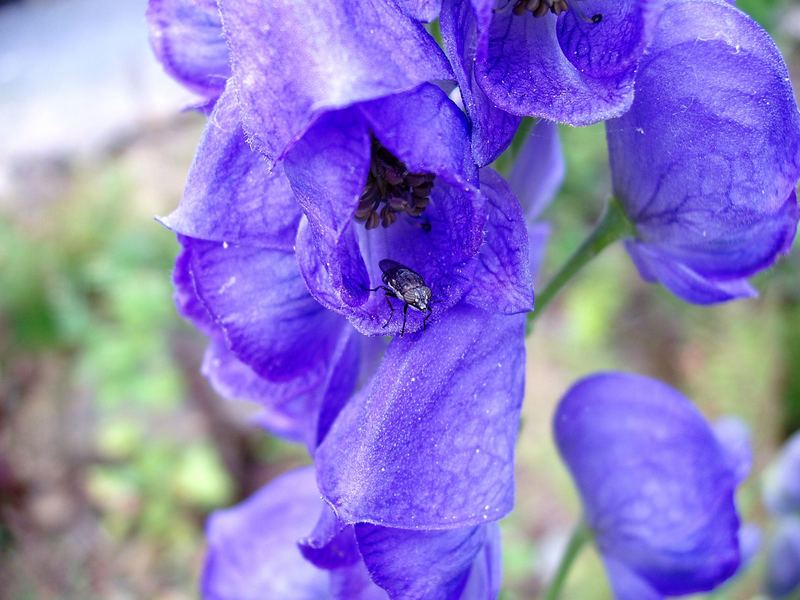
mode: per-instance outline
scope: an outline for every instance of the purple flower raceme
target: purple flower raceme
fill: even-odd
[[[606,124],[615,195],[635,227],[635,236],[626,245],[642,276],[649,281],[658,281],[683,300],[705,304],[756,295],[746,278],[769,266],[791,246],[799,219],[795,188],[800,171],[800,119],[785,64],[770,37],[752,19],[724,0],[671,0],[661,14],[648,50],[637,67],[635,100],[629,111]]]
[[[499,532],[496,525],[479,526],[467,536],[433,532],[397,531],[382,527],[367,525],[336,530],[329,508],[320,500],[312,468],[306,467],[282,475],[240,505],[213,513],[207,527],[209,545],[202,580],[202,594],[208,600],[253,600],[265,598],[297,599],[374,600],[385,598],[449,598],[463,600],[484,600],[496,597],[500,586]],[[454,578],[454,563],[465,565]],[[322,510],[322,517],[315,528],[314,522]],[[303,537],[313,529],[312,537]]]
[[[651,600],[713,589],[736,572],[742,558],[740,524],[734,503],[735,490],[749,467],[750,455],[735,428],[725,426],[717,435],[689,400],[670,387],[649,378],[621,373],[608,373],[586,377],[573,386],[561,401],[554,420],[556,442],[579,490],[587,522],[606,567],[616,597],[620,600]]]

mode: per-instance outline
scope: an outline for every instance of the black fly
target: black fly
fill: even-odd
[[[426,312],[423,322],[423,330],[432,312],[430,305],[432,293],[420,274],[409,268],[393,260],[384,259],[379,262],[379,266],[382,272],[382,280],[385,285],[370,289],[370,291],[384,290],[387,304],[392,312],[383,327],[387,326],[393,317],[394,307],[388,298],[395,298],[403,302],[403,322],[400,336],[404,335],[407,313],[409,307],[421,312]]]

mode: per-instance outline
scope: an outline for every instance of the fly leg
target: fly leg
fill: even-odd
[[[432,313],[432,308],[428,306],[427,311],[427,312],[423,320],[423,331],[425,330],[427,322],[430,317]]]
[[[396,297],[393,292],[387,291],[385,297],[386,302],[390,309],[390,315],[386,322],[383,324],[382,328],[386,328],[392,319],[394,311],[394,305],[389,301],[390,297]]]
[[[406,323],[407,313],[409,305],[408,303],[404,303],[403,312],[403,321],[401,331],[401,338],[404,334],[405,327]]]

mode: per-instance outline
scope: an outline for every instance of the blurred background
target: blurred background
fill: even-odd
[[[193,99],[165,75],[150,54],[144,17],[146,0],[0,0],[0,599],[180,599],[197,597],[197,578],[204,554],[203,523],[210,510],[239,501],[280,472],[308,461],[304,451],[268,436],[250,424],[247,407],[219,399],[198,372],[205,340],[177,317],[172,303],[170,273],[177,246],[173,236],[152,219],[176,207],[204,118],[184,109]],[[798,252],[755,281],[762,297],[709,310],[683,305],[659,288],[642,284],[622,248],[612,248],[591,264],[546,313],[529,342],[527,398],[519,447],[516,511],[504,521],[505,600],[536,598],[557,560],[578,512],[576,496],[550,436],[550,420],[556,402],[574,379],[597,369],[627,369],[658,377],[682,389],[710,419],[734,413],[751,425],[756,455],[754,473],[739,495],[743,517],[771,529],[760,502],[760,473],[785,438],[800,427],[800,260]],[[543,280],[568,256],[599,214],[609,190],[603,128],[563,129],[568,168],[566,184],[547,214],[554,227]],[[773,33],[791,66],[796,88],[800,88],[800,3],[778,0],[740,0],[739,4]],[[584,551],[566,586],[565,600],[609,598],[603,570],[593,550]],[[732,600],[758,597],[764,555],[714,598]]]

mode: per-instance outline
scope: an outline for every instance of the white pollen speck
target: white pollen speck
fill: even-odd
[[[483,509],[488,511],[490,507],[490,505],[486,505]]]
[[[385,472],[385,468],[382,467],[380,470],[381,472]]]
[[[227,241],[223,241],[223,249],[228,249],[229,247],[229,245]]]
[[[218,289],[217,294],[222,294],[224,293],[231,287],[236,283],[236,276],[232,276]]]
[[[411,382],[415,382],[416,380],[416,378],[415,377],[411,377]]]
[[[478,448],[476,448],[475,451],[476,454],[480,453],[480,449]]]
[[[643,135],[645,132],[644,128],[638,127],[634,130],[638,133],[639,133]]]

